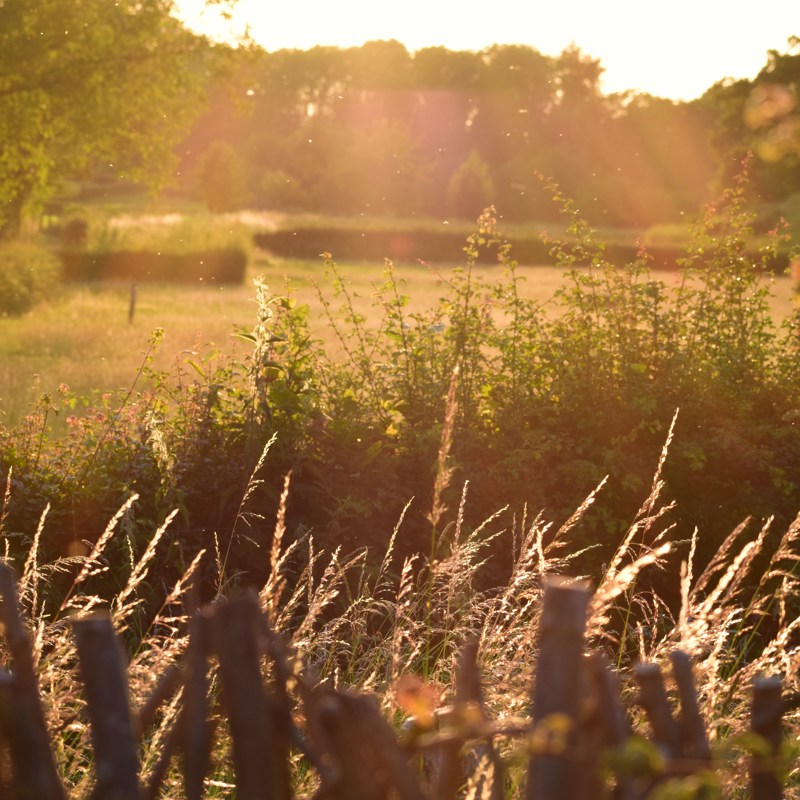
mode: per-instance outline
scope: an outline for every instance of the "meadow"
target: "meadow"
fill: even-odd
[[[217,352],[230,355],[243,348],[234,332],[252,327],[256,316],[254,278],[261,277],[275,294],[291,294],[299,304],[308,305],[310,333],[335,355],[340,346],[325,314],[321,297],[332,296],[333,277],[321,258],[316,261],[287,260],[255,250],[244,284],[217,286],[146,283],[137,286],[134,319],[128,324],[132,285],[123,281],[67,284],[56,299],[21,317],[0,317],[0,412],[4,425],[15,427],[43,393],[55,394],[60,384],[66,384],[80,397],[129,387],[135,378],[154,328],[162,328],[165,336],[154,358],[156,370],[171,370],[179,363]],[[436,305],[443,291],[442,283],[453,266],[443,265],[397,264],[394,269],[399,283],[412,299],[412,311],[425,311]],[[356,308],[373,328],[379,325],[383,310],[375,307],[376,288],[382,283],[384,265],[371,263],[337,263],[338,274],[349,285]],[[523,295],[538,303],[547,304],[563,281],[563,269],[551,266],[521,268]],[[792,294],[789,278],[776,278],[773,301],[776,318],[784,318],[791,312]],[[502,268],[480,268],[489,285],[502,277]]]

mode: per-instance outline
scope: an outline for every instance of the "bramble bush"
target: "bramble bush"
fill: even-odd
[[[160,524],[172,508],[180,509],[159,574],[179,573],[201,548],[215,550],[224,573],[262,581],[268,569],[263,547],[268,547],[286,473],[292,472],[286,519],[289,540],[313,529],[318,547],[350,552],[364,546],[379,554],[409,501],[395,551],[398,558],[430,550],[442,509],[461,507],[461,524],[473,528],[503,506],[519,519],[532,508],[561,523],[604,478],[603,492],[571,532],[576,551],[586,549],[575,567],[596,574],[641,506],[677,409],[676,435],[662,473],[680,512],[671,536],[688,541],[697,527],[696,562],[708,563],[723,538],[748,515],[776,518],[776,527],[788,527],[800,506],[800,421],[797,318],[775,325],[770,314],[768,275],[776,241],[764,248],[757,262],[746,255],[750,237],[745,176],[699,221],[675,285],[650,268],[646,251],[623,268],[613,266],[571,203],[550,187],[569,224],[569,239],[549,243],[566,280],[550,304],[537,304],[520,293],[522,277],[489,209],[466,244],[464,267],[441,274],[441,300],[427,311],[412,311],[411,299],[388,264],[374,299],[381,323],[367,325],[331,258],[325,259],[333,284],[319,293],[343,355],[334,360],[309,336],[307,309],[257,283],[258,317],[254,330],[240,332],[252,348],[245,359],[213,354],[186,364],[175,374],[153,374],[147,357],[140,371],[152,388],[104,398],[47,397],[17,430],[0,429],[0,464],[14,485],[4,512],[11,548],[32,537],[44,506],[50,505],[41,546],[57,554],[76,548],[89,531],[98,531],[132,491],[142,499],[126,545],[136,552],[137,531]],[[481,574],[488,584],[504,578],[514,554],[497,551]],[[488,248],[495,251],[504,280],[484,281],[476,258]],[[53,412],[72,413],[70,434],[61,442],[48,438],[48,420]],[[469,481],[467,504],[459,506],[465,481]]]
[[[768,276],[777,241],[764,248],[757,263],[746,256],[750,234],[745,206],[746,179],[742,178],[698,224],[677,285],[669,285],[650,268],[646,252],[622,269],[612,266],[571,204],[551,187],[570,223],[568,242],[552,242],[553,252],[565,273],[565,283],[549,307],[527,300],[519,293],[520,278],[509,249],[496,234],[491,212],[483,216],[466,249],[466,266],[443,278],[444,296],[432,312],[408,314],[409,302],[389,273],[375,300],[386,309],[383,322],[374,333],[357,317],[340,286],[347,326],[340,334],[347,364],[326,364],[326,412],[339,430],[358,431],[377,483],[366,491],[363,471],[343,495],[404,499],[414,495],[427,509],[449,382],[458,369],[458,408],[451,455],[455,486],[470,480],[470,511],[478,521],[502,506],[541,508],[564,520],[577,503],[608,475],[601,499],[576,532],[578,544],[598,546],[585,567],[597,567],[639,505],[673,415],[680,409],[675,443],[665,470],[669,488],[681,509],[677,535],[687,537],[699,526],[698,558],[708,560],[724,534],[748,515],[775,516],[787,526],[800,506],[797,459],[800,443],[797,420],[797,319],[775,326],[770,313]],[[486,285],[474,261],[479,248],[494,247],[507,280]]]

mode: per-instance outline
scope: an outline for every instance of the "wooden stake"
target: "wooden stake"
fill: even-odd
[[[662,672],[658,665],[653,663],[639,663],[634,669],[634,675],[640,689],[639,702],[644,709],[652,730],[655,743],[660,746],[667,756],[673,760],[680,758],[683,750],[680,727],[672,715],[664,683]]]
[[[4,680],[3,689],[7,722],[11,726],[8,733],[16,780],[24,787],[23,793],[32,800],[65,800],[66,795],[58,773],[50,742],[39,692],[31,642],[19,608],[15,577],[10,567],[0,560],[0,620],[13,665],[13,680],[7,676]]]
[[[291,796],[288,764],[283,760],[275,757],[277,732],[262,680],[257,633],[260,610],[256,599],[250,595],[245,595],[217,606],[212,623],[214,648],[218,657],[223,697],[233,744],[233,755],[237,800],[264,800],[275,798],[282,800]]]
[[[711,761],[711,752],[706,733],[705,724],[700,712],[698,699],[689,655],[682,651],[676,650],[670,654],[674,679],[677,685],[681,708],[680,726],[683,734],[683,756],[706,763]]]
[[[769,748],[769,755],[765,758],[754,756],[751,761],[751,772],[752,800],[780,800],[783,796],[782,784],[776,772],[776,758],[780,750],[782,735],[782,715],[783,711],[782,692],[782,681],[778,676],[756,678],[753,683],[753,691],[751,713],[751,729],[765,740]]]
[[[132,282],[131,284],[129,304],[128,319],[128,325],[133,324],[135,314],[137,297],[137,287],[135,282]]]
[[[575,764],[570,762],[568,755],[575,738],[578,716],[582,681],[584,633],[590,591],[586,582],[568,582],[564,579],[550,578],[545,584],[543,603],[539,634],[539,653],[532,693],[534,738],[541,733],[546,750],[531,754],[527,777],[526,800],[570,800],[575,797],[576,775]],[[544,733],[551,728],[553,736]]]
[[[209,612],[198,612],[192,619],[190,626],[190,637],[187,661],[187,677],[184,693],[184,703],[182,721],[184,775],[184,788],[186,800],[201,800],[204,793],[204,781],[209,769],[212,743],[211,726],[208,716],[207,701],[208,687],[208,655],[210,648],[211,620]]]
[[[90,723],[93,746],[96,783],[91,796],[93,800],[139,800],[138,761],[137,748],[129,702],[125,661],[108,613],[98,613],[74,622],[73,627]]]

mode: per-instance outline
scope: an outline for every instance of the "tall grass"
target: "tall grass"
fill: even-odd
[[[401,709],[430,710],[452,701],[454,662],[459,647],[476,640],[490,716],[515,723],[527,714],[544,577],[575,574],[575,528],[593,504],[604,502],[600,486],[557,531],[544,515],[516,518],[504,508],[471,531],[463,527],[464,508],[440,513],[436,546],[430,554],[400,558],[394,547],[403,534],[405,512],[399,519],[381,559],[372,565],[364,553],[321,552],[312,535],[287,543],[285,537],[286,511],[293,490],[287,477],[275,519],[268,577],[258,593],[262,608],[294,652],[296,664],[334,686],[375,693],[385,714],[397,722]],[[798,595],[796,571],[800,518],[770,547],[765,530],[746,542],[746,524],[733,532],[701,575],[693,572],[694,543],[673,541],[670,517],[676,510],[663,502],[662,468],[670,456],[665,446],[649,493],[595,588],[588,633],[588,648],[603,651],[620,664],[623,683],[628,681],[628,667],[640,657],[666,665],[670,650],[677,646],[692,654],[700,690],[700,702],[725,788],[733,794],[744,781],[743,765],[735,758],[738,734],[747,729],[750,680],[761,672],[782,675],[790,692],[800,689],[800,623],[789,607]],[[90,790],[91,748],[68,619],[103,606],[110,609],[116,629],[127,643],[133,708],[141,707],[161,675],[185,654],[190,591],[202,569],[213,569],[214,555],[200,550],[154,608],[145,602],[158,551],[164,548],[175,513],[171,513],[140,549],[130,544],[128,565],[113,564],[120,587],[110,594],[97,593],[101,575],[109,570],[109,547],[136,515],[139,499],[133,494],[113,517],[88,555],[41,563],[36,539],[19,568],[21,597],[30,617],[48,724],[57,746],[57,761],[66,784],[78,794]],[[643,572],[658,568],[670,551],[680,552],[682,568],[672,579],[680,585],[683,603],[676,619],[653,595],[638,588]],[[160,712],[154,729],[140,744],[144,774],[155,764],[180,703],[179,695]],[[478,588],[481,573],[498,547],[512,550],[512,567],[504,583],[484,592]],[[221,787],[230,785],[225,758],[229,745],[224,724],[216,732],[215,767],[207,785]],[[316,786],[313,773],[300,758],[294,760],[294,780],[299,796],[309,796]],[[501,751],[511,766],[507,797],[521,797],[521,777],[513,767],[521,753],[504,746]],[[43,596],[39,588],[59,572],[72,576],[62,597]],[[800,735],[800,716],[795,709],[786,716],[787,740]],[[631,637],[614,620],[630,608]],[[254,474],[239,504],[245,509],[259,479]],[[166,796],[181,796],[177,775],[170,776]],[[228,591],[225,574],[216,575],[217,592]],[[635,707],[631,709],[635,730],[645,725]],[[467,486],[462,489],[462,504],[469,503]],[[438,480],[449,479],[445,467]]]

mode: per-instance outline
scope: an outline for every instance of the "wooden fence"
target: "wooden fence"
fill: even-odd
[[[471,781],[471,796],[502,800],[507,770],[499,751],[510,736],[527,744],[526,800],[595,800],[606,797],[636,800],[650,796],[673,777],[707,775],[714,765],[687,655],[674,651],[671,668],[681,713],[674,713],[660,667],[642,663],[634,670],[641,704],[649,724],[649,747],[663,762],[659,770],[614,766],[608,755],[624,753],[633,739],[627,711],[621,703],[617,677],[601,654],[585,655],[584,626],[590,593],[584,586],[553,580],[546,584],[539,633],[539,654],[531,690],[531,719],[491,720],[486,712],[475,643],[463,647],[458,661],[452,706],[437,711],[435,729],[412,717],[398,734],[384,718],[372,696],[333,689],[292,668],[291,652],[268,624],[254,596],[244,595],[201,610],[192,618],[185,661],[162,676],[150,697],[135,711],[129,707],[125,661],[108,615],[97,614],[72,622],[93,746],[94,786],[90,800],[156,800],[174,759],[179,766],[186,800],[206,797],[216,725],[227,723],[236,800],[285,800],[293,795],[290,759],[299,755],[320,778],[315,798],[336,800],[455,799]],[[68,793],[60,778],[39,692],[29,632],[18,606],[15,581],[9,569],[0,563],[0,613],[10,670],[0,672],[0,763],[10,767],[0,782],[0,796],[31,800],[65,800]],[[760,745],[750,757],[750,796],[756,800],[771,800],[784,796],[777,769],[784,705],[779,678],[764,678],[753,685],[751,727]],[[155,766],[144,776],[139,768],[138,743],[149,734],[160,708],[182,688],[182,703]],[[220,687],[219,697],[209,697],[215,669]]]

